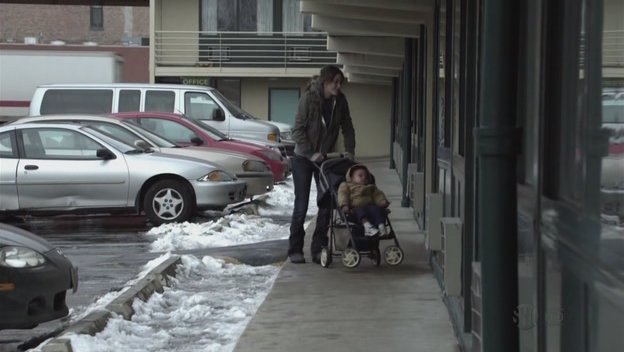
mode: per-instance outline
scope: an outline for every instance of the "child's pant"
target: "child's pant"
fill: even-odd
[[[359,207],[352,209],[352,212],[356,217],[359,222],[362,222],[362,219],[367,219],[372,225],[376,227],[381,224],[385,224],[385,218],[386,216],[384,208],[374,204]]]

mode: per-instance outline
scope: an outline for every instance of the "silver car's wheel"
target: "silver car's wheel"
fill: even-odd
[[[186,185],[176,180],[163,180],[155,183],[149,188],[144,199],[144,209],[149,219],[158,226],[163,223],[178,222],[182,222],[189,219],[194,208],[194,204],[191,193]]]
[[[384,261],[388,264],[393,266],[398,265],[401,263],[404,257],[404,253],[403,253],[402,249],[397,246],[391,245],[393,246],[388,246],[384,251]]]
[[[360,261],[360,256],[359,252],[355,249],[351,247],[347,247],[342,253],[342,262],[345,267],[349,268],[353,268],[359,265]]]

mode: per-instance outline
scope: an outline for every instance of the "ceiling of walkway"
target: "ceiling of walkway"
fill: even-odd
[[[301,0],[300,8],[303,13],[312,13],[312,28],[329,33],[327,48],[338,52],[337,62],[343,66],[349,82],[381,84],[390,84],[393,77],[397,77],[402,67],[404,56],[404,38],[418,38],[420,24],[430,24],[433,18],[434,0]]]
[[[0,0],[0,3],[25,4],[50,5],[79,5],[122,6],[138,6],[149,7],[149,0]]]

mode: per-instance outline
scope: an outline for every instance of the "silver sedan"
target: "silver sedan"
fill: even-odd
[[[247,184],[216,165],[199,159],[144,151],[107,136],[93,128],[72,124],[50,124],[39,123],[0,126],[0,212],[11,213],[67,213],[144,212],[154,224],[187,221],[196,210],[221,209],[229,204],[243,201]]]
[[[78,123],[90,126],[130,145],[134,145],[137,140],[145,141],[138,147],[148,148],[165,153],[192,157],[215,163],[222,166],[226,170],[247,183],[247,196],[251,197],[263,194],[272,190],[274,186],[273,175],[269,166],[261,159],[253,155],[218,148],[180,147],[169,141],[137,125],[110,117],[87,115],[48,115],[44,116],[24,117],[11,123],[16,124],[36,122],[67,122]]]

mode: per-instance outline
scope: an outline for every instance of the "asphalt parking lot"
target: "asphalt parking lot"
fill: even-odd
[[[61,249],[65,254],[79,269],[79,289],[75,294],[68,293],[67,302],[73,316],[79,315],[87,306],[106,293],[123,288],[126,282],[136,276],[140,271],[144,264],[163,254],[158,252],[150,252],[150,239],[143,235],[151,227],[142,216],[66,216],[53,218],[27,218],[22,221],[10,222],[11,224],[36,233]],[[226,247],[191,250],[175,252],[181,254],[209,255],[231,257],[249,265],[262,265],[277,262],[285,259],[287,240],[276,240],[252,244]],[[0,330],[0,351],[20,351],[33,347],[68,324],[68,318],[42,324],[31,330]],[[198,222],[210,220],[210,218],[199,218]]]

